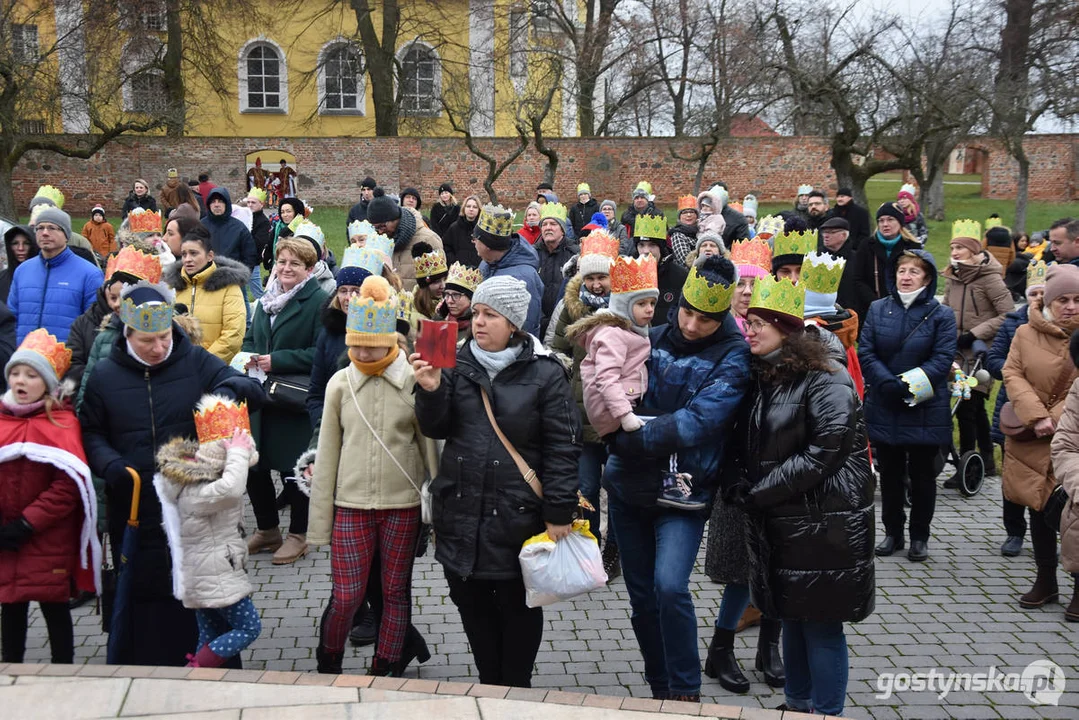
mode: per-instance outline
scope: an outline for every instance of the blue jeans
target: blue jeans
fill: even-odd
[[[198,649],[208,644],[213,652],[219,657],[228,658],[237,655],[257,639],[261,632],[261,620],[251,598],[247,597],[228,607],[200,609],[195,610],[199,633]]]
[[[724,588],[719,611],[715,623],[715,628],[734,631],[737,627],[739,621],[750,604],[750,592],[748,584],[727,583]]]
[[[631,603],[631,621],[644,660],[646,680],[657,697],[700,694],[701,674],[697,625],[692,596],[689,591],[689,580],[701,542],[706,518],[702,514],[633,506],[620,501],[615,494],[609,494],[609,518],[620,552],[623,573]]]
[[[580,492],[596,509],[592,511],[584,511],[584,519],[589,521],[591,531],[602,546],[600,511],[600,489],[603,466],[607,459],[607,450],[605,444],[584,442],[578,466],[578,479]]]
[[[255,300],[259,299],[264,293],[261,274],[261,267],[257,265],[252,270],[251,277],[248,284],[248,289],[250,290],[252,299]]]
[[[833,621],[822,622],[782,620],[783,655],[786,674],[785,696],[786,703],[791,709],[825,715],[839,716],[843,713],[849,672],[848,651],[842,623]]]

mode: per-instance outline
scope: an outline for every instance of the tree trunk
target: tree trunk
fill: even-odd
[[[850,153],[837,150],[833,148],[831,163],[832,167],[836,174],[837,182],[837,187],[849,187],[852,191],[854,201],[861,206],[869,208],[865,189],[866,177],[854,163]]]
[[[944,180],[943,168],[930,167],[926,176],[927,184],[923,188],[922,196],[925,218],[937,221],[945,221]]]
[[[13,190],[13,170],[8,168],[4,163],[0,163],[0,215],[14,219],[18,219],[19,215],[16,211]]]
[[[377,136],[398,136],[398,110],[395,88],[395,51],[400,18],[399,6],[397,0],[386,0],[382,5],[382,38],[376,36],[369,2],[365,0],[351,0],[365,57],[367,71],[371,81],[373,103],[375,114],[375,131]]]
[[[167,0],[166,9],[167,31],[167,42],[163,68],[168,104],[166,132],[169,137],[183,137],[185,131],[186,115],[186,100],[182,69],[183,51],[183,31],[179,0]]]
[[[1026,218],[1028,202],[1030,162],[1020,139],[1016,146],[1016,150],[1013,154],[1019,165],[1013,232],[1026,232]]]
[[[596,86],[596,79],[595,75],[581,74],[579,69],[578,82],[578,94],[577,92],[579,133],[580,137],[590,137],[595,135],[595,114],[593,104]]]

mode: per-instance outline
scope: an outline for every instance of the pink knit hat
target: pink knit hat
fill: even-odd
[[[1044,306],[1048,307],[1054,300],[1063,295],[1070,294],[1079,294],[1079,267],[1068,264],[1057,264],[1049,267],[1046,278],[1044,301]]]

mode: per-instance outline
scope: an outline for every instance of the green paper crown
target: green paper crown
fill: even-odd
[[[1027,286],[1045,285],[1047,276],[1048,266],[1046,262],[1042,261],[1037,261],[1029,264],[1027,270]]]
[[[565,205],[560,203],[552,203],[548,202],[542,206],[540,220],[552,218],[564,223],[568,220],[568,211]]]
[[[634,221],[633,226],[633,236],[638,237],[654,239],[666,241],[667,235],[667,227],[666,218],[661,215],[638,215]]]
[[[698,268],[694,265],[690,270],[682,290],[682,296],[694,309],[706,313],[719,313],[729,310],[735,288],[735,283],[728,285],[720,283],[712,283],[698,272]],[[638,217],[638,224],[642,218]]]
[[[837,293],[846,263],[845,259],[835,257],[826,253],[813,252],[806,255],[802,264],[799,285],[804,286],[805,291],[828,295]]]
[[[753,290],[748,309],[751,313],[755,309],[765,310],[785,315],[802,320],[804,312],[805,287],[801,284],[795,285],[788,277],[778,281],[769,275],[758,279],[754,283]]]
[[[982,227],[980,222],[969,219],[959,219],[953,223],[951,239],[962,238],[971,238],[981,242],[982,236]]]
[[[775,235],[773,249],[773,258],[785,255],[796,255],[803,256],[815,251],[817,243],[816,233],[809,231],[797,231],[793,232],[785,232]]]
[[[65,201],[65,197],[62,191],[51,185],[41,185],[35,194],[35,198],[41,197],[49,199],[56,208],[62,209]]]

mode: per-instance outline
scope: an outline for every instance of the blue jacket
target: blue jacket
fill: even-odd
[[[941,305],[935,298],[938,276],[935,269],[929,284],[908,308],[904,308],[897,290],[871,304],[861,332],[858,353],[866,388],[864,408],[871,442],[894,445],[946,446],[952,439],[949,380],[957,347],[956,319],[951,308]],[[903,400],[883,398],[877,389],[886,381],[919,366],[928,377],[934,389],[934,397],[910,408]],[[918,255],[936,267],[932,255],[923,250],[912,250]],[[903,255],[898,252],[893,260],[890,275],[894,277],[895,260]]]
[[[479,268],[484,279],[497,276],[510,276],[526,282],[530,296],[530,301],[524,331],[539,338],[541,317],[541,303],[544,292],[544,284],[537,271],[539,264],[538,255],[535,249],[519,236],[514,235],[515,240],[505,255],[495,263],[482,262]]]
[[[48,261],[40,254],[25,261],[15,271],[8,299],[8,307],[16,318],[16,343],[20,344],[31,331],[43,327],[60,341],[66,341],[74,321],[95,303],[98,289],[103,283],[105,277],[99,268],[75,255],[69,247]]]
[[[1024,305],[1016,311],[1006,315],[1004,322],[994,339],[989,351],[986,355],[985,365],[989,373],[997,380],[1003,380],[1002,369],[1008,356],[1012,341],[1018,328],[1029,321],[1028,306]],[[994,442],[1003,445],[1005,441],[1005,437],[999,427],[999,419],[1001,408],[1008,399],[1006,389],[1002,383],[999,390],[994,410],[991,431],[991,437]]]
[[[638,431],[629,434],[620,430],[614,435],[611,453],[604,476],[604,486],[623,501],[636,506],[653,507],[661,489],[661,476],[669,469],[670,455],[677,453],[678,471],[692,474],[694,490],[715,490],[724,459],[731,427],[750,383],[750,351],[732,316],[728,315],[721,326],[712,336],[700,341],[686,341],[677,327],[677,309],[671,309],[670,324],[653,329],[650,334],[652,349],[648,363],[649,377],[648,388],[637,413],[657,416]]]
[[[207,208],[215,197],[219,197],[225,202],[226,210],[223,216],[214,216],[211,211],[200,221],[210,231],[212,247],[215,255],[221,255],[242,263],[250,269],[258,265],[258,252],[252,235],[243,222],[231,216],[232,206],[230,194],[226,188],[217,187],[210,191],[206,200]]]

